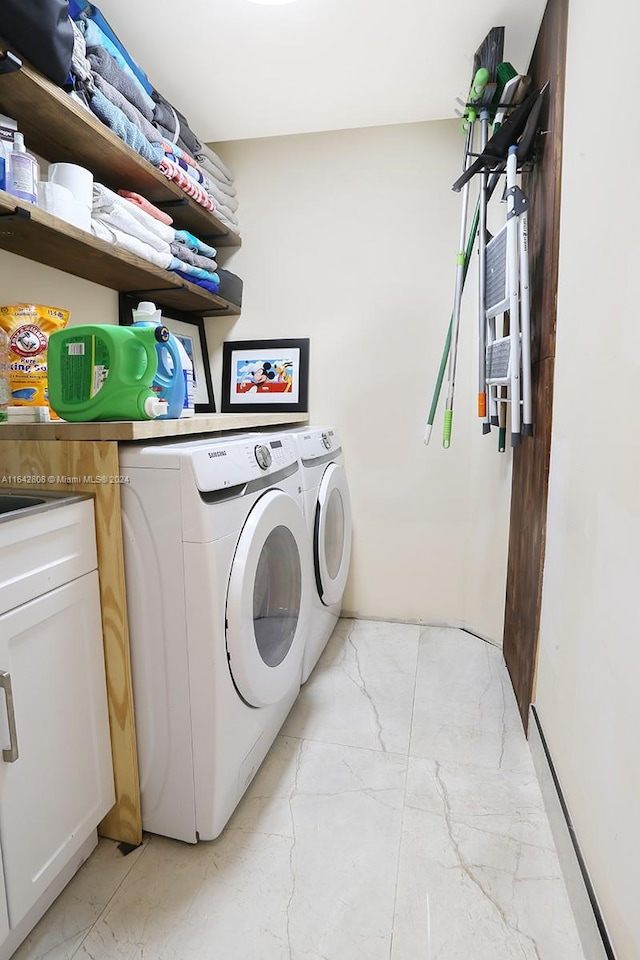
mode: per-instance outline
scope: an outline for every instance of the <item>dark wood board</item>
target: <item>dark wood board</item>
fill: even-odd
[[[535,438],[525,439],[513,452],[512,492],[503,649],[525,730],[527,729],[529,708],[533,697],[539,633],[545,546],[548,486],[552,424],[560,213],[563,111],[568,8],[568,0],[549,0],[528,71],[538,87],[550,80],[547,102],[542,118],[542,129],[547,131],[540,139],[540,155],[531,171],[523,176],[522,189],[530,200],[529,223],[529,243],[531,274],[532,348],[532,377]]]

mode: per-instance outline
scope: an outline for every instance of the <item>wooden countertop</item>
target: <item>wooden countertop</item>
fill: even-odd
[[[176,420],[115,421],[76,423],[69,423],[62,421],[52,421],[48,423],[0,423],[0,440],[67,440],[90,441],[127,441],[177,437],[196,434],[217,433],[290,424],[303,424],[308,422],[308,413],[276,414],[197,414],[193,417]]]

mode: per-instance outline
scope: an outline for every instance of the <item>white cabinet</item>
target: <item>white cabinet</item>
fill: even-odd
[[[80,500],[0,524],[0,612],[3,589],[2,541],[8,527],[24,527],[15,546],[13,575],[18,571],[19,583],[12,592],[15,597],[27,588],[30,599],[0,614],[0,670],[4,684],[4,696],[0,689],[0,843],[3,869],[0,873],[0,960],[9,957],[97,842],[96,826],[113,804],[114,798],[93,519],[92,501]],[[33,553],[39,556],[39,567],[25,561]]]
[[[2,859],[0,851],[0,944],[4,942],[8,937],[9,931],[8,916],[4,883],[4,879]]]

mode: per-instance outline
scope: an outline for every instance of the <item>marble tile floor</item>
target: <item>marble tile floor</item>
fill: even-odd
[[[584,960],[529,752],[500,650],[458,629],[344,619],[339,625],[264,763],[219,840],[193,846],[152,835],[125,858],[113,842],[104,840],[15,955],[14,960],[397,960]]]

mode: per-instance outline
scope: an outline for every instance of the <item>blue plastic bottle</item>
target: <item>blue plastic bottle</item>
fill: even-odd
[[[170,334],[168,341],[163,343],[157,343],[156,347],[158,367],[152,386],[159,399],[167,401],[168,407],[167,414],[157,419],[177,419],[181,417],[184,404],[185,392],[183,368],[180,350],[174,336]],[[152,302],[144,301],[139,303],[136,309],[132,311],[134,323],[133,327],[162,325],[161,311]]]

